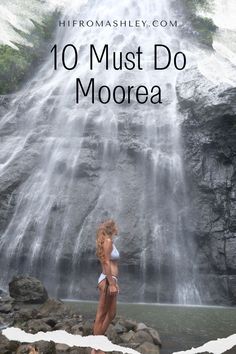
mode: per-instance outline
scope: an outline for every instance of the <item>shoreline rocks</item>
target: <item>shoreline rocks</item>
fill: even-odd
[[[17,296],[15,299],[7,295],[0,297],[0,327],[7,326],[17,327],[28,333],[34,334],[40,331],[44,332],[58,330],[64,330],[69,333],[85,336],[92,335],[92,331],[94,319],[82,315],[77,311],[73,310],[59,299],[47,297],[46,300],[40,303],[31,303],[32,299],[42,298],[42,294],[45,294],[43,284],[36,278],[30,280],[29,293],[22,289],[20,298],[28,301],[17,302],[19,291],[18,287]],[[158,332],[153,328],[149,327],[145,324],[120,316],[116,316],[110,325],[106,333],[107,338],[112,342],[119,345],[132,348],[143,354],[160,354],[161,341]],[[0,333],[0,354],[61,354],[65,353],[76,354],[91,354],[91,348],[70,347],[64,344],[60,344],[52,342],[41,341],[33,343],[21,343],[9,340]],[[29,277],[21,277],[20,282],[14,278],[14,290],[17,284],[29,284]],[[12,292],[12,282],[10,282],[11,294],[15,296],[15,292]],[[36,289],[39,289],[39,298],[36,297]]]

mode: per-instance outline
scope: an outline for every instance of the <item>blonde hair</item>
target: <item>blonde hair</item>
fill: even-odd
[[[112,219],[108,219],[110,220],[107,220],[101,224],[99,226],[97,230],[96,237],[96,254],[100,261],[104,261],[105,257],[105,254],[103,245],[106,238],[111,238],[114,232],[115,227],[116,225],[114,220]]]

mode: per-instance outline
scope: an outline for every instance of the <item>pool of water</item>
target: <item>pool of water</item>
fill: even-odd
[[[236,334],[236,308],[232,307],[184,306],[149,304],[140,304],[118,303],[117,315],[123,315],[128,318],[131,318],[137,321],[142,322],[157,329],[160,335],[163,345],[161,354],[170,354],[176,351],[191,349],[193,347],[198,347],[211,340],[227,337],[232,334]],[[91,317],[95,316],[97,302],[83,302],[63,300],[82,314]],[[224,353],[231,354],[236,354],[236,347]]]

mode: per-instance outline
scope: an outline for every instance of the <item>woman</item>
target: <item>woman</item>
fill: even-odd
[[[109,325],[114,318],[116,314],[116,309],[117,295],[119,291],[118,282],[118,267],[119,253],[114,244],[113,243],[113,237],[118,234],[118,229],[116,223],[112,219],[106,221],[100,225],[97,231],[96,242],[96,253],[100,261],[102,268],[102,272],[98,280],[99,297],[99,301],[94,325],[93,332],[94,335],[104,335]],[[101,351],[92,351],[92,353],[101,353]]]

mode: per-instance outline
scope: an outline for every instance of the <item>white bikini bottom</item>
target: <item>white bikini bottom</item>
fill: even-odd
[[[104,273],[101,273],[98,279],[98,284],[107,277]],[[116,281],[117,282],[118,282],[118,278],[116,276],[112,276]]]

